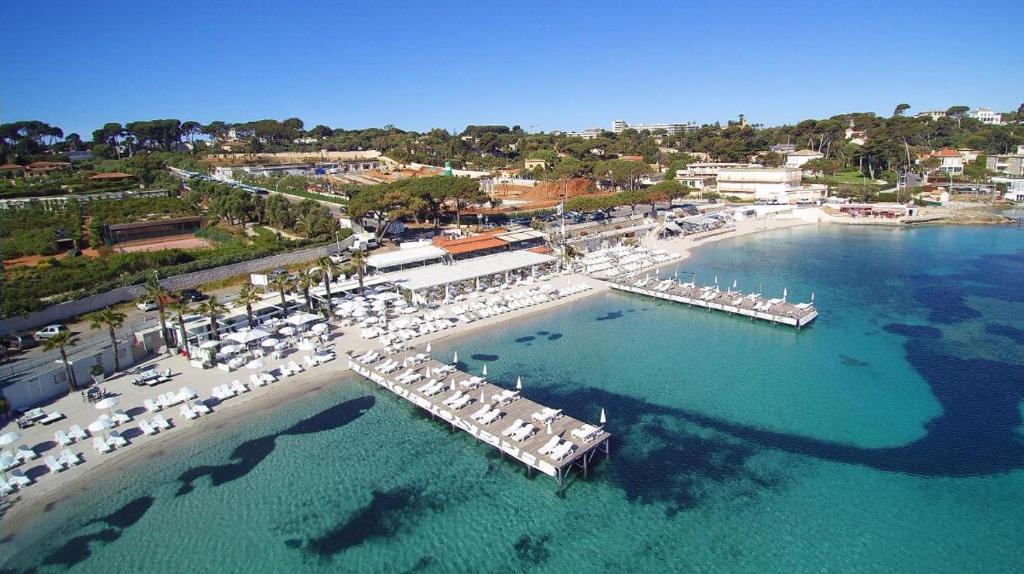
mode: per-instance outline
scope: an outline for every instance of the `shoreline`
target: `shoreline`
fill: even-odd
[[[205,422],[206,417],[197,421],[184,421],[174,416],[174,428],[151,437],[136,437],[128,449],[101,456],[88,451],[88,467],[73,467],[57,475],[45,474],[43,480],[7,498],[2,514],[3,522],[0,540],[6,541],[16,537],[50,509],[74,498],[110,474],[124,470],[139,462],[160,456],[169,448],[174,448],[207,436],[253,414],[281,408],[295,400],[333,385],[352,381],[360,376],[347,368],[332,369],[329,362],[325,371],[311,370],[278,382],[263,390],[256,389],[217,408],[211,422]],[[416,346],[435,341],[452,342],[471,335],[479,330],[524,319],[610,291],[606,282],[573,273],[565,279],[571,282],[584,282],[591,285],[593,289],[500,316],[486,318],[454,329],[411,339],[406,344]],[[667,264],[678,264],[690,258],[694,250],[704,245],[761,232],[829,222],[803,219],[740,220],[733,230],[706,235],[650,241],[650,247],[676,252],[680,257]],[[337,348],[341,340],[331,342],[339,357],[332,364],[342,365],[347,352],[357,353],[381,346],[374,340],[347,341],[346,348]],[[283,390],[273,390],[282,386],[288,387]]]

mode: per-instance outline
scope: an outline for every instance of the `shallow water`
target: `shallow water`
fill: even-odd
[[[778,231],[710,244],[679,266],[680,276],[752,290],[801,302],[814,293],[822,316],[803,332],[615,293],[598,295],[546,314],[434,346],[435,357],[458,355],[475,372],[486,362],[491,379],[510,387],[522,375],[526,395],[595,423],[604,407],[614,436],[612,455],[588,481],[575,480],[561,498],[548,477],[527,478],[523,470],[463,435],[445,429],[369,383],[352,380],[191,443],[54,509],[22,535],[3,544],[7,568],[90,572],[181,571],[562,571],[1017,571],[1024,556],[1020,525],[1024,520],[1024,449],[1020,428],[1024,352],[1024,233],[1016,228],[847,229],[836,226]]]

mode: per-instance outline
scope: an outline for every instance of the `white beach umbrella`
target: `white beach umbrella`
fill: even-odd
[[[552,434],[552,429],[551,422],[550,419],[547,423],[547,434],[550,435]]]
[[[266,338],[270,336],[270,333],[262,329],[257,328],[253,329],[229,334],[226,338],[241,344],[246,344]]]
[[[454,375],[453,378],[451,380],[450,386],[450,390],[455,390],[456,388],[456,383]]]
[[[280,329],[279,329],[278,333],[279,333],[285,336],[291,336],[295,334],[295,330],[292,326],[287,326]]]
[[[425,376],[429,379],[431,376],[431,370],[430,366],[427,366],[425,373]]]
[[[518,378],[517,376],[516,388],[517,390],[521,390],[522,388],[522,383],[521,376],[519,376]]]
[[[259,360],[251,361],[245,365],[247,368],[256,370],[261,369],[265,366],[263,361]]]
[[[217,340],[209,340],[200,344],[200,348],[205,350],[206,349],[212,349],[218,347],[221,343]]]
[[[719,276],[715,275],[714,280],[714,284],[717,285],[718,283],[718,277]]]
[[[0,446],[6,446],[11,444],[21,439],[22,435],[19,431],[11,431],[0,436]]]
[[[782,298],[784,302],[788,296],[788,288],[784,287],[783,295]]]
[[[99,401],[95,403],[94,408],[102,410],[107,410],[109,415],[109,410],[115,407],[120,403],[117,397],[109,397]]]
[[[602,407],[599,420],[600,424],[604,425],[607,421],[605,411]]]
[[[485,393],[484,389],[482,387],[481,391],[480,402],[482,403],[486,402]]]
[[[815,295],[813,291],[812,290],[811,297],[811,302],[813,303],[815,299]]]
[[[237,352],[240,348],[239,346],[233,345],[226,345],[221,348],[222,353],[231,354]]]
[[[431,343],[428,341],[426,345],[425,352],[429,354],[430,352],[431,354]]]
[[[458,354],[456,350],[454,353],[453,360],[453,365],[457,364],[459,362],[458,358]]]
[[[266,347],[273,347],[279,344],[280,340],[276,338],[270,337],[265,339],[261,342],[261,346]]]
[[[106,431],[114,425],[109,418],[101,417],[88,425],[88,430],[93,433],[101,433],[106,439]]]
[[[323,333],[328,331],[330,327],[327,323],[319,323],[315,325],[310,329],[315,333]]]
[[[485,378],[486,377],[488,373],[487,371],[487,367],[486,362],[483,366],[482,370],[482,374]]]
[[[735,278],[732,285],[732,289],[735,290],[737,287],[737,281]]]

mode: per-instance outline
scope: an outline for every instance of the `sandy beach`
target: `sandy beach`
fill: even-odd
[[[175,427],[151,437],[143,436],[134,422],[149,415],[141,406],[145,399],[186,386],[195,390],[201,398],[209,397],[214,386],[229,383],[236,379],[248,384],[249,370],[230,372],[213,369],[198,371],[182,357],[156,357],[141,364],[145,367],[172,370],[172,381],[156,388],[137,387],[130,384],[131,375],[123,375],[109,380],[102,385],[119,397],[121,407],[135,418],[121,430],[132,444],[108,454],[100,454],[91,449],[91,438],[74,444],[70,448],[83,456],[86,462],[57,474],[49,473],[42,461],[43,456],[58,454],[61,448],[53,439],[53,433],[76,423],[84,428],[98,415],[92,404],[83,402],[77,394],[66,396],[46,407],[49,412],[63,412],[67,418],[49,426],[38,426],[22,431],[24,436],[17,444],[32,444],[41,456],[21,467],[36,482],[8,497],[3,503],[3,540],[10,539],[41,513],[67,501],[110,474],[121,472],[142,461],[162,456],[166,451],[214,432],[258,412],[280,408],[297,398],[329,386],[354,380],[355,375],[347,367],[344,355],[380,347],[379,341],[361,339],[357,328],[349,327],[337,332],[329,345],[338,354],[338,359],[244,394],[214,406],[214,413],[193,421],[186,420],[173,408],[162,411]],[[525,309],[521,309],[408,341],[409,346],[420,346],[429,341],[457,338],[536,314],[606,291],[609,287],[604,282],[577,274],[552,278],[550,283],[555,289],[583,282],[593,289]],[[675,252],[682,256],[673,263],[686,260],[695,248],[718,241],[764,231],[819,223],[817,219],[804,217],[738,221],[734,229],[701,235],[653,241],[649,247]],[[4,426],[3,432],[17,429],[13,421]],[[292,354],[283,361],[296,360],[300,354]],[[268,369],[277,365],[268,363]]]

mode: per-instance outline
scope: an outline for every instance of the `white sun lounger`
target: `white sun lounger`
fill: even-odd
[[[259,375],[259,378],[265,383],[270,384],[275,382],[278,380],[269,372],[264,372]]]
[[[209,406],[202,402],[196,401],[193,405],[192,409],[195,413],[203,415],[211,414],[212,412]]]
[[[464,392],[458,391],[450,397],[444,400],[443,403],[444,405],[449,406],[456,401],[460,399],[464,396]]]
[[[15,488],[16,487],[4,480],[0,479],[0,500],[11,494],[15,491]]]
[[[79,454],[74,452],[69,449],[63,449],[60,454],[59,462],[65,465],[69,468],[76,465],[80,464],[82,460]]]
[[[566,457],[575,450],[575,445],[570,441],[566,441],[560,445],[553,450],[550,455],[554,460],[559,461]]]
[[[294,372],[298,373],[303,371],[304,369],[294,361],[290,361],[288,364],[289,368]]]
[[[35,459],[39,457],[39,454],[37,453],[31,448],[26,445],[19,446],[16,454],[16,458],[26,462],[29,460]]]
[[[182,405],[179,409],[180,414],[189,420],[193,420],[199,417],[195,412],[191,408],[186,405]]]
[[[532,415],[533,419],[542,423],[552,422],[562,416],[561,410],[554,409],[547,407],[541,411]]]
[[[471,419],[479,421],[488,412],[491,410],[491,406],[488,404],[483,404],[477,411],[473,412],[470,416]]]
[[[144,401],[144,405],[148,412],[152,413],[159,412],[164,407],[151,399],[147,399]]]
[[[113,414],[113,419],[118,425],[122,424],[126,424],[131,422],[131,417],[126,414],[123,410],[116,410]]]
[[[473,398],[468,394],[462,396],[451,404],[451,407],[456,410],[460,410],[472,402]]]
[[[32,484],[32,480],[23,473],[25,472],[20,469],[16,469],[11,472],[10,483],[19,487],[23,487]]]
[[[478,421],[482,424],[490,424],[502,418],[503,414],[500,409],[495,408],[488,412]]]
[[[48,468],[50,472],[55,474],[63,471],[64,467],[56,458],[51,455],[49,455],[44,458],[44,462]]]
[[[233,392],[237,394],[241,394],[249,391],[248,387],[247,387],[238,380],[234,380],[231,384],[230,388]]]
[[[68,432],[69,436],[77,440],[83,440],[88,438],[88,434],[77,424],[71,426]]]
[[[522,419],[516,419],[511,425],[501,432],[501,436],[508,437],[520,427],[525,423]]]
[[[499,393],[494,394],[492,397],[492,401],[499,404],[504,405],[508,404],[514,401],[519,398],[519,393],[516,391],[508,390],[506,389]]]
[[[588,424],[585,424],[580,427],[572,430],[571,435],[585,442],[589,442],[602,432],[602,429]]]
[[[545,455],[549,455],[558,445],[561,440],[558,436],[554,436],[538,450],[539,453]]]
[[[172,428],[170,424],[162,415],[158,414],[153,417],[152,421],[155,426],[161,430],[167,430]]]
[[[109,442],[118,448],[126,446],[130,443],[117,431],[110,431],[109,436],[110,434]]]
[[[268,383],[260,377],[255,374],[250,374],[249,379],[251,384],[258,387],[263,387]]]
[[[531,424],[527,423],[519,429],[511,434],[510,438],[518,442],[522,442],[533,435],[536,431],[536,427]]]
[[[57,430],[54,434],[56,440],[60,445],[64,446],[68,446],[75,441],[62,430]]]
[[[103,438],[98,436],[93,438],[93,448],[101,453],[107,453],[111,452],[112,446]]]
[[[141,418],[139,422],[139,427],[143,434],[147,436],[155,435],[159,430],[153,426],[147,421]]]

